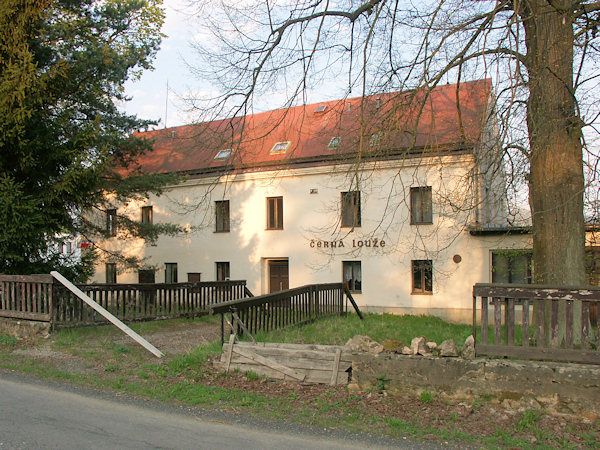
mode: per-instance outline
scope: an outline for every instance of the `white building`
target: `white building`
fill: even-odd
[[[472,287],[476,282],[525,281],[531,276],[530,254],[513,250],[530,248],[530,235],[508,232],[505,215],[504,174],[499,161],[490,103],[491,83],[485,80],[435,88],[428,96],[415,92],[334,101],[251,115],[247,117],[147,132],[143,136],[154,140],[154,151],[138,159],[141,169],[152,172],[177,172],[186,176],[183,182],[146,201],[114,205],[117,213],[137,220],[183,224],[190,232],[177,237],[161,237],[154,246],[141,240],[123,240],[117,235],[101,244],[108,249],[114,248],[147,260],[145,271],[119,271],[118,282],[245,279],[254,295],[311,283],[347,281],[359,306],[366,311],[439,315],[451,320],[468,321],[472,318]],[[117,267],[110,262],[98,265],[95,282],[115,281]],[[106,226],[111,226],[110,211]]]

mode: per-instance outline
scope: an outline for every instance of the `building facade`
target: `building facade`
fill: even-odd
[[[106,212],[106,223],[114,236],[100,243],[104,247],[144,259],[144,268],[127,270],[109,260],[99,264],[94,281],[126,283],[245,279],[255,295],[312,283],[345,282],[364,311],[437,315],[453,321],[470,321],[474,283],[495,281],[528,282],[531,278],[530,236],[507,229],[503,173],[491,113],[489,80],[440,87],[427,94],[406,93],[322,103],[257,114],[232,121],[218,121],[145,133],[143,137],[154,139],[154,150],[137,161],[142,170],[183,174],[182,183],[169,187],[163,196],[116,205]],[[186,233],[149,243],[141,239],[121,239],[118,230],[119,217],[158,223],[178,223],[186,229]]]

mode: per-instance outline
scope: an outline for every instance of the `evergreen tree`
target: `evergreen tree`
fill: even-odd
[[[151,123],[120,112],[116,103],[124,100],[123,83],[131,77],[139,76],[142,70],[149,69],[160,44],[163,15],[159,0],[3,0],[0,4],[0,272],[17,274],[44,273],[56,268],[72,278],[83,279],[90,274],[93,253],[87,252],[81,261],[68,261],[59,257],[59,246],[52,245],[61,234],[80,235],[90,239],[105,232],[102,225],[84,217],[84,212],[110,209],[107,199],[133,198],[159,192],[161,187],[174,181],[173,177],[144,175],[123,170],[135,157],[148,149],[150,144],[132,135],[134,131],[147,128]],[[122,228],[131,234],[154,239],[159,232],[177,232],[177,227],[166,225],[154,227],[123,219]]]

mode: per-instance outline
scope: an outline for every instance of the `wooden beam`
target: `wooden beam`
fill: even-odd
[[[333,386],[337,384],[337,380],[340,362],[341,356],[341,350],[337,348],[336,352],[331,376],[330,385]]]
[[[163,353],[126,325],[116,317],[94,301],[72,283],[56,271],[52,271],[51,275],[87,304],[116,326],[142,346],[156,356],[160,358],[165,355]]]
[[[554,348],[525,347],[498,345],[490,345],[476,344],[476,355],[499,356],[519,358],[524,359],[541,360],[563,362],[570,362],[596,364],[600,364],[600,351],[579,350]]]
[[[0,310],[0,317],[14,318],[17,319],[29,320],[45,322],[51,322],[51,315],[42,313],[36,313],[20,311],[4,310]]]
[[[231,333],[229,341],[229,346],[227,350],[227,355],[225,372],[228,373],[230,368],[233,350],[233,348],[235,341],[236,335]]]
[[[250,339],[253,343],[256,342],[255,340],[246,327],[239,317],[237,315],[234,311],[232,314],[232,315],[236,322],[239,324],[243,331]]]
[[[289,376],[299,381],[304,381],[305,377],[305,374],[298,372],[275,361],[271,359],[262,356],[246,348],[239,348],[234,346],[233,350],[235,353],[250,359],[260,364],[264,365],[284,374]]]

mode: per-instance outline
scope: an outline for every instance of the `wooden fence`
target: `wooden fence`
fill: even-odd
[[[208,313],[209,306],[251,296],[244,280],[231,281],[160,284],[114,284],[76,285],[87,295],[122,321],[134,321],[181,317],[189,317]],[[0,275],[0,317],[4,317],[51,322],[53,327],[75,326],[107,322],[104,318],[85,304],[67,289],[59,283],[53,283],[52,275],[36,275],[24,276]]]
[[[53,279],[51,275],[48,274],[23,276],[17,275],[0,275],[0,317],[4,317],[39,321],[50,322],[52,317]]]
[[[225,321],[229,322],[227,326],[239,335],[243,332],[251,337],[258,331],[268,331],[309,322],[322,317],[347,314],[349,301],[362,320],[363,316],[348,289],[343,283],[331,283],[329,284],[314,284],[276,292],[260,296],[227,302],[209,307],[211,314],[221,314],[221,334],[223,343],[225,336]],[[225,314],[230,314],[230,320],[226,319]]]
[[[587,287],[579,288],[533,285],[493,284],[476,284],[473,289],[473,334],[476,339],[476,355],[515,357],[529,359],[577,362],[600,364],[600,351],[598,351],[600,332],[597,320],[597,309],[600,305],[600,288]],[[480,326],[480,336],[477,335],[478,322]],[[492,328],[491,334],[488,327]]]

